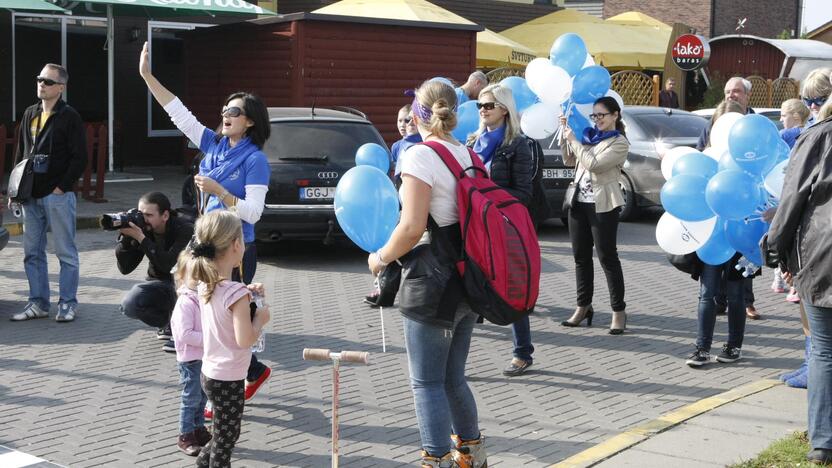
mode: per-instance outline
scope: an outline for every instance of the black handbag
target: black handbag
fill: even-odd
[[[580,181],[583,174],[584,170],[577,179],[571,181],[567,188],[565,192],[562,208],[562,212],[565,214],[571,209],[572,209],[577,197],[577,185],[576,180]]]
[[[32,194],[34,178],[34,166],[32,158],[25,158],[16,165],[11,172],[7,191],[9,198],[12,202],[19,203],[23,203],[27,201],[31,198]]]

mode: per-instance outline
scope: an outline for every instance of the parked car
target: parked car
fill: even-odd
[[[363,113],[351,108],[338,107],[333,109],[319,108],[268,108],[272,133],[263,150],[268,158],[271,171],[270,183],[262,216],[255,226],[255,240],[261,243],[270,243],[285,239],[320,240],[327,244],[344,235],[337,222],[333,204],[336,186],[342,175],[354,165],[357,148],[366,143],[375,143],[387,147],[381,135]],[[193,206],[195,201],[192,175],[196,173],[202,153],[195,159],[191,173],[183,187],[183,205]]]
[[[653,206],[661,206],[660,192],[665,180],[661,173],[661,162],[659,154],[677,146],[686,146],[695,147],[701,133],[708,121],[687,111],[647,106],[629,106],[624,108],[622,114],[626,127],[627,138],[630,142],[630,151],[623,168],[620,183],[625,195],[626,204],[622,208],[620,218],[625,221],[634,219],[642,208]],[[564,166],[560,149],[553,137],[539,141],[544,150],[543,182],[550,208],[549,218],[561,218],[565,223],[566,215],[561,209],[566,188],[574,177],[576,169]]]
[[[754,108],[755,113],[766,116],[776,124],[779,130],[783,130],[783,125],[780,119],[780,108]],[[716,108],[708,108],[706,109],[701,109],[693,111],[694,114],[701,116],[710,121],[711,118]]]
[[[7,204],[5,196],[5,192],[0,193],[0,250],[3,250],[8,243],[10,237],[10,233],[3,225],[3,212],[6,208]]]

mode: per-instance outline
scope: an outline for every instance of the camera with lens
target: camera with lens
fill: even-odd
[[[129,227],[129,223],[132,223],[141,229],[145,229],[145,224],[144,215],[138,209],[134,208],[124,212],[104,214],[100,217],[99,223],[103,230],[109,231],[113,231]]]

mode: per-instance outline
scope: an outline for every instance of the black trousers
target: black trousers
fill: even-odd
[[[568,226],[575,264],[577,296],[577,305],[583,307],[592,304],[594,288],[593,251],[594,246],[605,274],[610,295],[610,302],[613,311],[623,311],[627,307],[624,298],[625,289],[622,269],[617,250],[617,231],[620,208],[604,213],[595,213],[595,204],[576,202],[569,211]]]
[[[242,273],[238,267],[232,271],[232,280],[238,282],[242,282],[247,285],[251,283],[255,274],[257,265],[257,259],[256,244],[252,242],[245,245],[245,250],[242,262]],[[246,380],[250,382],[254,382],[265,372],[266,366],[257,359],[256,354],[252,353],[249,368],[248,368]]]
[[[140,320],[146,324],[158,328],[169,324],[171,314],[177,299],[177,295],[172,281],[150,280],[145,282],[134,285],[123,298],[120,308],[121,312],[127,317]]]
[[[241,431],[241,423],[245,402],[243,381],[223,381],[211,379],[202,374],[201,379],[202,388],[213,407],[212,438],[205,447],[201,450],[197,460],[196,466],[200,468],[226,468],[231,466],[230,462],[232,453]]]

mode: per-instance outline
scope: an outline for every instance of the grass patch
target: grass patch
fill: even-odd
[[[814,467],[819,466],[806,461],[806,455],[811,449],[808,439],[808,434],[804,431],[799,431],[794,433],[790,436],[773,443],[765,450],[754,459],[731,465],[730,468],[781,468],[804,467]]]

